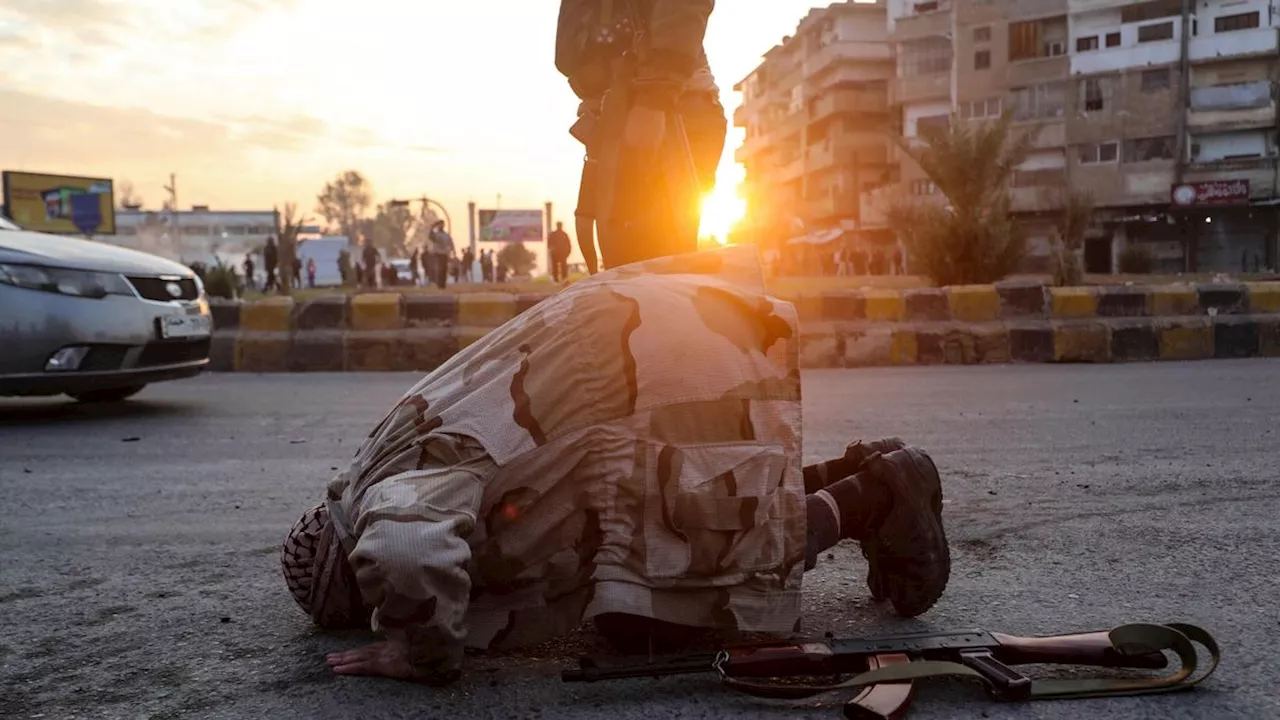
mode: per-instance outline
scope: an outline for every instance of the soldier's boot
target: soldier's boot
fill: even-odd
[[[865,462],[876,453],[885,454],[903,449],[907,444],[899,437],[890,437],[870,442],[856,441],[847,445],[844,456],[805,467],[803,472],[806,493],[811,494],[833,483],[856,474],[862,470]],[[867,578],[868,589],[875,600],[882,601],[888,597],[887,581],[880,570],[875,539],[869,538],[859,544],[869,567]]]
[[[803,472],[806,493],[811,494],[835,482],[854,475],[860,471],[866,460],[876,453],[886,454],[907,447],[901,438],[891,437],[870,442],[856,441],[848,445],[843,456],[804,467]]]
[[[841,536],[859,541],[869,565],[868,584],[874,598],[890,600],[898,613],[906,617],[914,617],[930,609],[941,596],[949,580],[950,554],[941,517],[942,503],[941,483],[936,467],[928,454],[918,448],[906,448],[883,454],[874,454],[863,463],[863,470],[854,476],[828,486],[823,492],[833,499],[841,517]]]

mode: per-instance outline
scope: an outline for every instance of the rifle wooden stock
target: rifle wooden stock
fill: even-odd
[[[1123,654],[1114,648],[1107,632],[1090,633],[1044,637],[1021,637],[995,633],[991,634],[999,643],[998,648],[993,649],[993,656],[1002,663],[1011,665],[1026,664],[1073,664],[1117,668],[1162,669],[1168,666],[1168,661],[1164,654],[1154,651],[1138,654]]]

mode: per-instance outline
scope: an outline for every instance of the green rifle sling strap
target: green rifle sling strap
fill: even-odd
[[[1173,623],[1167,625],[1129,624],[1117,627],[1110,632],[1111,643],[1118,651],[1142,654],[1153,651],[1173,650],[1182,662],[1179,672],[1165,677],[1130,679],[1095,678],[1089,679],[1033,680],[1029,700],[1145,695],[1183,690],[1198,684],[1214,672],[1220,660],[1220,650],[1216,641],[1207,631],[1192,625]],[[882,683],[890,683],[937,677],[966,677],[978,679],[990,692],[995,688],[986,677],[970,667],[951,661],[914,661],[890,665],[863,673],[840,683],[829,685],[772,685],[734,678],[723,673],[721,678],[725,685],[744,693],[760,697],[792,699],[834,691],[859,689]],[[1209,652],[1211,664],[1202,676],[1188,681],[1196,672],[1198,661],[1195,643],[1203,645]]]

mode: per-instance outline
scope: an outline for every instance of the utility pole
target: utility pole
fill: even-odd
[[[1177,97],[1176,136],[1176,155],[1174,169],[1174,185],[1180,185],[1184,180],[1189,151],[1189,144],[1187,115],[1189,110],[1190,76],[1189,48],[1192,22],[1192,0],[1182,0],[1179,75],[1179,89]],[[1191,272],[1194,266],[1194,250],[1187,213],[1182,211],[1177,217],[1184,253],[1184,272]]]
[[[175,247],[181,252],[181,230],[179,226],[177,217],[178,207],[177,185],[175,173],[170,173],[169,180],[169,184],[164,186],[169,195],[169,213],[170,235]]]

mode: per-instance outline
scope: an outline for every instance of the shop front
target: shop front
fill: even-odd
[[[1197,272],[1249,273],[1265,271],[1276,266],[1277,207],[1263,201],[1251,201],[1250,179],[1233,179],[1179,184],[1172,188],[1171,209],[1186,239],[1188,269]]]

